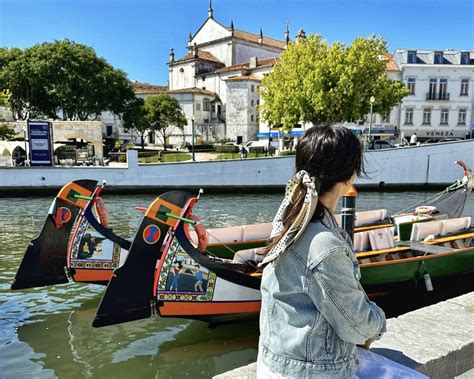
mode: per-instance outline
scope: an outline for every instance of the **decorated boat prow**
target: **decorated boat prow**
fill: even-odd
[[[67,263],[67,247],[72,228],[77,216],[87,203],[86,198],[91,197],[97,185],[97,180],[78,180],[69,183],[62,187],[52,203],[40,234],[30,242],[11,286],[11,290],[16,290],[63,283],[69,282],[65,270]]]
[[[131,242],[115,234],[109,226],[109,217],[102,198],[98,196],[100,193],[98,189],[89,200],[85,207],[80,211],[72,230],[67,251],[67,270],[71,279],[77,282],[92,283],[106,285],[110,279],[114,269],[119,267],[125,260],[131,245]]]
[[[197,199],[186,192],[178,191],[172,191],[159,196],[148,208],[130,247],[128,255],[123,265],[114,271],[97,311],[96,316],[92,324],[95,327],[108,325],[150,317],[152,312],[153,294],[153,285],[156,266],[162,256],[163,251],[167,250],[173,238],[174,231],[187,214],[187,210],[192,208]]]

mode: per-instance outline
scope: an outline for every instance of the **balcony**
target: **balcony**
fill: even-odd
[[[429,101],[449,101],[450,97],[450,93],[443,92],[437,93],[432,93],[428,92],[430,93],[426,93],[426,100]]]

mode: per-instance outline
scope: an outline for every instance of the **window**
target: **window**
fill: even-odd
[[[461,82],[461,86],[460,95],[463,96],[467,96],[469,91],[469,79],[462,79]]]
[[[432,100],[436,99],[437,85],[437,79],[430,79],[429,86],[428,100]]]
[[[111,136],[113,132],[113,125],[106,125],[106,134],[107,136]]]
[[[459,109],[458,116],[458,125],[466,125],[466,116],[467,112],[466,109],[462,108],[463,109]]]
[[[405,112],[405,125],[412,125],[413,123],[413,108],[407,108]]]
[[[441,109],[441,112],[440,125],[448,125],[449,117],[449,109]]]
[[[383,114],[381,119],[382,123],[390,123],[390,113],[388,113],[384,115]]]
[[[434,64],[442,64],[443,62],[443,52],[435,52],[434,57]]]
[[[251,105],[253,108],[254,104],[254,100],[251,100]]]
[[[468,52],[462,52],[461,55],[461,65],[468,65],[470,62],[470,53]]]
[[[439,100],[447,100],[449,99],[447,91],[447,79],[440,79],[439,90]]]
[[[180,70],[180,73],[184,73],[184,68],[180,68],[179,72]]]
[[[208,99],[204,99],[203,104],[203,110],[206,111],[210,111],[210,103]]]
[[[408,78],[407,81],[407,85],[409,92],[410,95],[414,95],[415,94],[415,90],[416,80],[415,78]]]
[[[408,55],[407,63],[412,64],[416,63],[416,51],[410,51],[409,50]]]
[[[425,125],[431,125],[431,109],[424,109],[423,112],[423,119],[422,124]]]
[[[255,92],[255,86],[253,85],[251,85],[251,92]]]
[[[254,120],[254,116],[252,113],[251,118],[252,123]]]

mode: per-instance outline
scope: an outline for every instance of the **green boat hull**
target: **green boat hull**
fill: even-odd
[[[261,247],[265,245],[265,243],[261,241],[251,242],[235,243],[227,245],[223,244],[215,245],[208,245],[206,249],[209,253],[213,254],[220,258],[231,259],[234,257],[235,252],[242,250],[257,248]]]
[[[451,276],[455,276],[474,272],[474,248],[470,250],[458,252],[453,254],[443,254],[428,256],[422,258],[388,262],[384,264],[365,264],[361,265],[361,283],[368,292],[373,292],[378,290],[383,291],[393,287],[402,286],[408,284],[412,284],[417,285],[418,281],[423,280],[424,273],[428,273],[433,282],[440,278],[445,278]]]

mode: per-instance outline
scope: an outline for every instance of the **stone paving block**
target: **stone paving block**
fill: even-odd
[[[424,373],[433,379],[445,379],[449,378],[464,379],[474,379],[474,291],[462,296],[442,302],[387,320],[387,326],[388,332],[378,341],[372,343],[371,350],[397,362]],[[256,363],[251,364],[216,376],[217,379],[247,379],[256,377]]]

